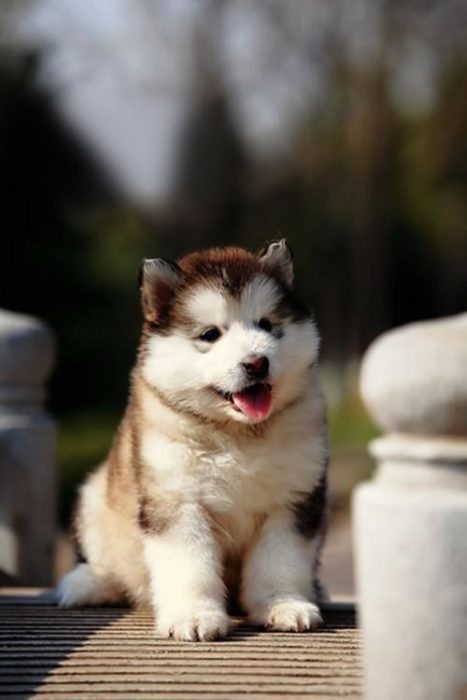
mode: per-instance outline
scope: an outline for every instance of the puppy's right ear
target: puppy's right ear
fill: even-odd
[[[291,248],[286,238],[281,238],[283,239],[271,241],[262,248],[258,254],[260,261],[265,268],[273,272],[288,286],[292,286],[293,280],[293,265]]]
[[[160,320],[172,297],[181,279],[182,272],[175,262],[165,260],[161,258],[146,259],[142,262],[139,273],[139,284],[141,296],[141,301],[144,317],[149,322],[157,324]]]

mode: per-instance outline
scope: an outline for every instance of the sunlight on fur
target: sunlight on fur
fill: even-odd
[[[292,254],[285,239],[268,244],[257,254],[238,248],[214,249],[191,254],[174,263],[160,259],[144,260],[140,280],[143,327],[136,363],[132,372],[128,405],[107,459],[87,480],[79,494],[75,525],[80,553],[84,561],[62,579],[56,593],[62,606],[98,605],[125,601],[154,608],[157,633],[186,641],[213,640],[227,636],[229,626],[228,605],[240,607],[254,623],[278,631],[309,631],[319,625],[319,559],[325,532],[328,452],[325,411],[316,368],[319,338],[313,319],[293,290]]]

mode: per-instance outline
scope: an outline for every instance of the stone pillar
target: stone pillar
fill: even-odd
[[[51,371],[54,355],[53,341],[50,332],[42,322],[34,318],[0,310],[0,580],[25,585],[43,586],[52,584],[56,515],[55,450],[56,440],[54,421],[44,412],[44,384]]]
[[[467,698],[467,313],[450,318],[412,324],[386,333],[374,342],[364,357],[361,374],[361,393],[370,414],[386,434],[370,443],[370,452],[378,463],[374,480],[358,487],[354,496],[354,530],[360,613],[363,630],[367,698],[371,700],[454,700]]]

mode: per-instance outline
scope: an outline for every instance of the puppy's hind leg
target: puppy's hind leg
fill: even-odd
[[[99,576],[94,573],[89,564],[85,563],[80,563],[71,571],[62,578],[56,590],[56,598],[59,606],[64,607],[95,606],[109,604],[118,604],[124,602],[125,598],[121,591],[116,587],[114,583],[104,576]]]

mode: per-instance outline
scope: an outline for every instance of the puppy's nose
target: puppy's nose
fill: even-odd
[[[242,364],[249,378],[261,380],[266,378],[268,374],[269,370],[269,359],[265,356],[249,356]]]

